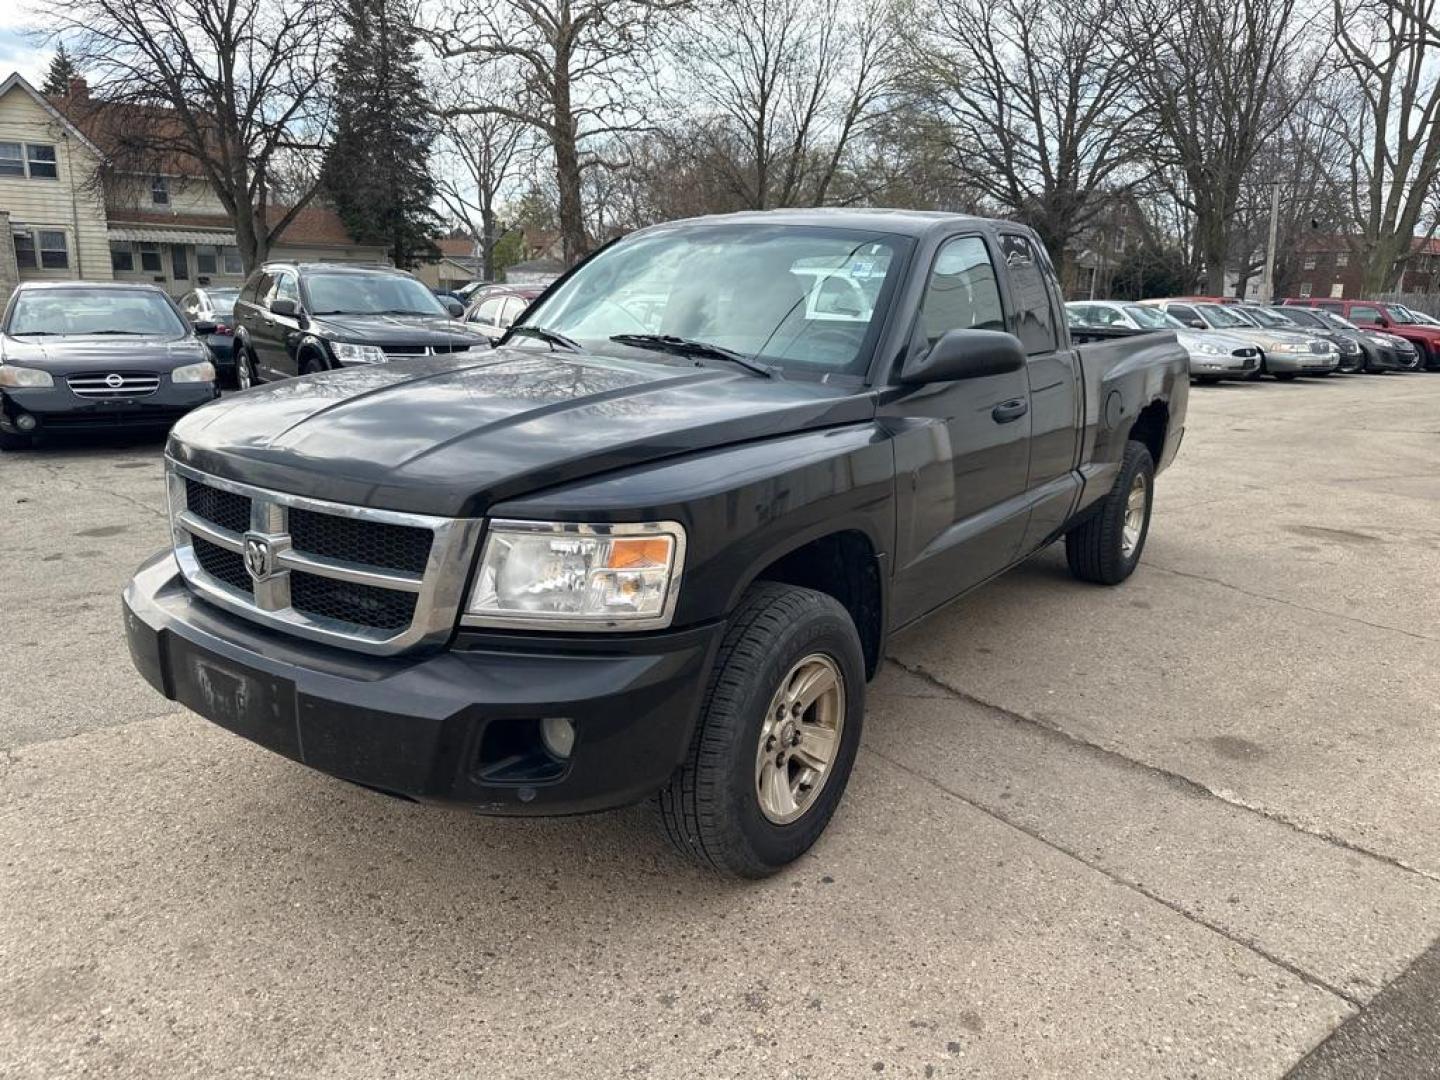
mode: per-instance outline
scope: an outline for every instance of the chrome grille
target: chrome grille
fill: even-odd
[[[160,376],[152,372],[92,372],[72,374],[66,377],[66,382],[71,391],[81,398],[102,399],[145,396],[153,393],[159,388]]]
[[[484,341],[479,340],[472,342],[445,344],[409,346],[405,345],[384,345],[380,347],[383,353],[390,359],[403,359],[419,356],[442,355],[463,352],[485,345]]]
[[[1312,340],[1309,344],[1309,351],[1313,354],[1325,354],[1332,351],[1332,346],[1327,342],[1316,340]]]
[[[443,518],[350,506],[262,489],[214,477],[167,459],[168,485],[175,556],[186,581],[198,595],[232,612],[299,636],[373,653],[393,653],[415,645],[445,639],[453,629],[462,598],[465,575],[481,525],[480,520]]]

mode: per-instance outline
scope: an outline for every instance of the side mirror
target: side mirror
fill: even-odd
[[[1203,330],[1207,329],[1207,325],[1201,318],[1190,318],[1182,320],[1187,327],[1198,330]]]
[[[274,315],[293,319],[298,313],[299,307],[295,300],[287,298],[277,298],[270,303],[269,310]]]
[[[217,325],[214,321],[204,320],[197,320],[192,323],[195,334],[202,337],[214,334],[217,330]]]
[[[915,385],[996,375],[1022,370],[1027,360],[1021,341],[1011,334],[997,331],[960,329],[946,332],[929,351],[908,365],[900,376],[904,384]]]
[[[461,302],[453,298],[444,298],[444,305],[451,318],[460,319],[464,314],[465,308]]]

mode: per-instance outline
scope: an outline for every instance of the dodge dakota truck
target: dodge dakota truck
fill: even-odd
[[[492,349],[348,367],[231,395],[183,418],[165,448],[172,546],[142,565],[123,593],[124,620],[134,665],[157,690],[225,728],[317,770],[391,795],[499,814],[573,814],[653,799],[664,827],[680,849],[721,872],[754,877],[777,871],[813,845],[839,804],[860,744],[867,683],[881,665],[888,637],[1061,538],[1074,575],[1113,586],[1133,572],[1145,546],[1157,473],[1173,460],[1183,436],[1188,390],[1187,353],[1168,332],[1078,344],[1071,338],[1051,262],[1035,234],[1020,225],[943,213],[807,210],[719,216],[651,226],[606,246],[554,283]]]

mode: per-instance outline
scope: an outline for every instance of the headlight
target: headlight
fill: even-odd
[[[1279,342],[1271,346],[1271,350],[1278,353],[1296,353],[1307,354],[1311,351],[1308,342]]]
[[[0,364],[0,386],[8,387],[41,388],[53,387],[54,383],[52,376],[48,372],[7,364]]]
[[[463,620],[470,625],[588,630],[634,630],[668,627],[677,597],[685,549],[685,530],[677,523],[590,525],[497,520],[489,526],[477,576]]]
[[[1188,351],[1192,354],[1206,356],[1225,356],[1229,354],[1229,350],[1212,342],[1204,341],[1195,341],[1188,345]]]
[[[331,345],[337,360],[343,364],[373,364],[385,362],[387,358],[382,349],[377,346],[338,342]]]
[[[171,373],[172,383],[195,383],[214,382],[216,377],[215,367],[208,361],[202,361],[175,368]]]

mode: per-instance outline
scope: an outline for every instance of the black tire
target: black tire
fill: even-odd
[[[242,390],[255,386],[260,385],[261,381],[253,354],[247,345],[236,350],[236,371],[235,376],[236,388]]]
[[[329,369],[324,359],[318,356],[312,351],[307,351],[301,355],[297,373],[302,376],[318,373]]]
[[[1080,580],[1108,585],[1118,585],[1131,575],[1143,554],[1154,501],[1154,466],[1148,449],[1141,442],[1129,441],[1126,446],[1120,472],[1112,488],[1094,512],[1065,535],[1067,561],[1072,574]],[[1128,555],[1124,550],[1124,528],[1129,495],[1139,476],[1144,478],[1145,491],[1144,510],[1137,543]]]
[[[17,452],[29,450],[33,447],[33,435],[26,433],[13,433],[0,431],[0,451],[7,452]]]
[[[1279,372],[1277,373],[1272,373],[1273,378],[1279,381],[1292,381],[1297,377],[1295,372]]]
[[[658,811],[667,835],[681,852],[711,869],[742,877],[759,878],[772,874],[805,853],[823,832],[843,794],[860,743],[865,691],[865,670],[860,639],[848,612],[834,598],[813,590],[761,581],[746,591],[729,625],[717,655],[687,759],[657,796]],[[834,663],[841,677],[844,717],[829,773],[799,817],[788,824],[775,824],[763,812],[756,778],[762,731],[772,700],[795,665],[817,653]]]

